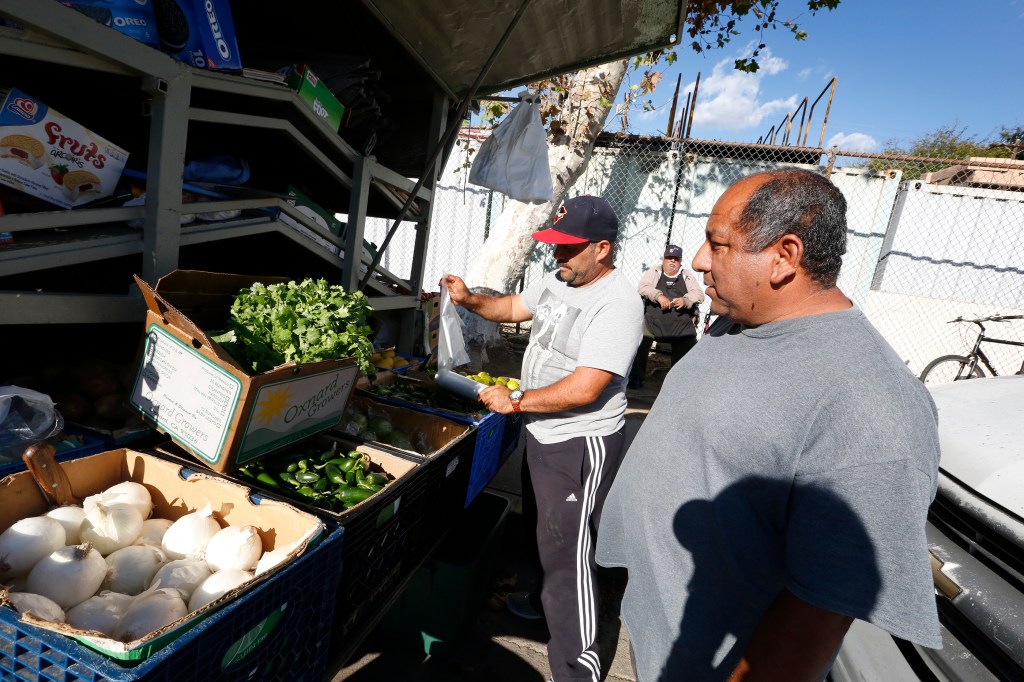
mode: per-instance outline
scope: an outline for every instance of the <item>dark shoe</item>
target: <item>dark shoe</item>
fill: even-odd
[[[512,592],[507,595],[506,600],[506,604],[509,611],[515,615],[524,619],[531,620],[544,620],[543,614],[536,610],[531,602],[531,594],[528,592]]]

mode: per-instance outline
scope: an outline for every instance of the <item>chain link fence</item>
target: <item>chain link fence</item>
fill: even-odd
[[[646,269],[660,263],[666,243],[681,246],[686,267],[702,243],[706,221],[714,203],[732,182],[750,173],[782,167],[800,167],[825,174],[838,186],[848,201],[848,245],[838,286],[860,307],[916,375],[932,360],[943,355],[967,355],[976,344],[978,325],[950,320],[1024,315],[1024,162],[1005,159],[931,159],[759,144],[653,137],[602,135],[587,169],[567,195],[591,194],[605,197],[615,209],[621,222],[616,265],[634,283]],[[469,152],[462,145],[453,152],[436,191],[424,283],[436,282],[445,272],[466,273],[504,206],[505,196],[468,183]],[[980,365],[984,374],[1018,372],[1024,361],[1024,348],[985,342],[981,346],[992,367]],[[397,274],[408,274],[412,246],[411,227],[408,241],[399,232],[383,262]],[[985,335],[1024,343],[1024,320],[985,321]],[[550,248],[536,248],[522,282],[528,284],[554,268]],[[373,230],[386,231],[385,221],[369,221],[366,238],[376,241]]]

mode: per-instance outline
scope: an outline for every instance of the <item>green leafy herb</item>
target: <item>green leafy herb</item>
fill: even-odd
[[[240,291],[231,307],[231,318],[227,329],[211,337],[239,362],[259,373],[288,362],[304,363],[355,356],[362,373],[370,372],[369,356],[375,351],[369,338],[371,330],[367,323],[367,316],[371,311],[367,297],[362,292],[346,293],[341,286],[328,284],[324,279],[266,285],[257,283]]]

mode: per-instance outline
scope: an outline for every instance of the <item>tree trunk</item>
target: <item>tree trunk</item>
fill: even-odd
[[[528,260],[537,242],[531,238],[531,233],[550,225],[555,212],[561,205],[567,192],[587,168],[597,137],[603,129],[626,72],[628,60],[622,60],[579,71],[574,76],[574,83],[562,108],[561,116],[550,121],[548,137],[553,190],[552,200],[538,205],[508,200],[502,213],[498,218],[466,279],[471,287],[483,287],[505,293],[513,293],[515,286],[522,277]]]

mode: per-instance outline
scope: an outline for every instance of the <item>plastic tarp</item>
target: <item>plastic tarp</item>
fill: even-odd
[[[674,43],[679,35],[687,4],[685,0],[531,0],[521,19],[481,85],[478,93],[469,93],[471,86],[524,0],[363,0],[364,4],[379,17],[387,28],[446,90],[457,99],[473,94],[495,93],[545,77],[648,52]]]

